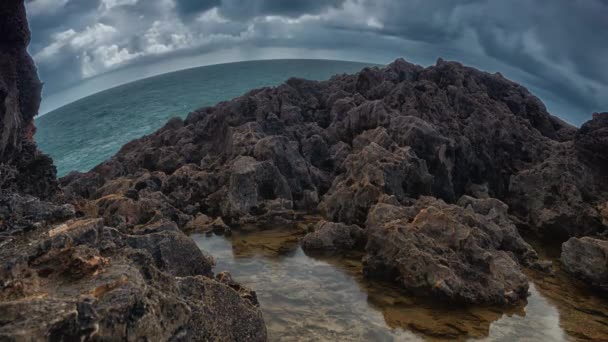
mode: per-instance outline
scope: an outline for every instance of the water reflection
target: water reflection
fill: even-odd
[[[562,341],[581,338],[608,339],[608,308],[596,295],[583,307],[602,305],[597,312],[580,311],[581,305],[564,305],[564,297],[572,289],[553,277],[531,274],[530,296],[527,303],[508,309],[482,307],[456,308],[405,295],[393,284],[363,279],[361,272],[360,254],[337,256],[304,253],[298,246],[299,231],[277,229],[253,232],[235,232],[231,237],[192,235],[198,246],[216,258],[216,271],[229,270],[236,280],[255,289],[262,307],[271,340],[292,341],[368,341],[467,340],[505,340]],[[590,329],[585,321],[592,321]],[[571,298],[577,300],[580,293]]]
[[[608,341],[608,296],[592,291],[584,284],[569,277],[561,268],[559,261],[560,245],[547,246],[545,242],[542,246],[538,240],[527,238],[542,258],[554,260],[555,275],[547,275],[528,271],[528,276],[535,284],[537,289],[560,314],[560,326],[571,339],[581,340]]]

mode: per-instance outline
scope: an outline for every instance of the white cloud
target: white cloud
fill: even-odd
[[[41,63],[49,62],[66,48],[70,48],[74,50],[81,50],[85,48],[93,48],[110,40],[117,32],[117,31],[114,27],[101,23],[97,23],[92,26],[88,26],[82,32],[77,32],[72,29],[57,33],[52,36],[52,42],[50,44],[34,55],[35,59]]]
[[[198,16],[196,20],[201,23],[211,23],[224,24],[229,22],[229,21],[220,15],[216,6],[213,8],[204,12]]]
[[[54,34],[52,38],[53,42],[34,55],[34,57],[37,61],[42,63],[46,62],[58,54],[61,49],[67,44],[69,43],[70,39],[78,34],[72,29],[70,29],[65,31]]]
[[[87,26],[85,30],[79,33],[72,38],[70,44],[76,49],[78,49],[90,47],[105,43],[118,33],[118,30],[112,26],[101,23],[97,23],[92,26]]]
[[[138,3],[138,0],[101,0],[100,7],[101,8],[105,10],[109,10],[115,7],[131,5],[134,5]]]
[[[91,52],[86,52],[83,54],[81,71],[84,78],[89,78],[95,76],[113,68],[123,65],[127,62],[140,56],[142,53],[131,53],[128,49],[119,47],[118,45],[113,44],[111,45],[105,45],[97,47]]]
[[[188,29],[180,22],[175,20],[169,21],[156,20],[152,25],[145,33],[143,37],[145,45],[144,50],[144,54],[161,54],[189,47],[192,41],[191,35]]]

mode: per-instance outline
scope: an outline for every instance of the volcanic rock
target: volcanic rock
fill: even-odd
[[[322,213],[332,220],[340,222],[360,224],[364,223],[369,209],[384,195],[394,196],[399,200],[404,200],[408,197],[416,197],[430,193],[431,189],[432,176],[428,173],[425,162],[421,160],[407,147],[403,148],[395,146],[392,152],[373,142],[358,152],[349,155],[342,165],[346,171],[337,177],[319,207]]]
[[[364,273],[369,276],[386,278],[398,281],[406,289],[414,293],[434,296],[456,302],[500,304],[511,304],[527,296],[528,278],[520,271],[520,265],[532,266],[537,263],[538,257],[531,247],[520,237],[514,225],[509,221],[506,204],[494,199],[475,199],[464,196],[456,206],[430,197],[422,197],[411,206],[405,208],[379,203],[371,209],[368,219],[368,242],[366,250]]]
[[[608,292],[608,241],[606,240],[589,237],[571,238],[562,245],[561,261],[566,271],[583,280],[595,287]]]
[[[253,292],[241,288],[239,292],[213,279],[211,270],[213,262],[203,254],[193,241],[182,234],[172,222],[143,227],[131,234],[126,234],[116,229],[104,226],[102,219],[87,219],[68,222],[45,232],[38,231],[15,244],[4,247],[0,255],[5,265],[0,272],[3,282],[0,292],[0,310],[3,314],[0,338],[34,340],[50,338],[60,340],[91,339],[124,340],[128,339],[243,340],[265,340],[265,330],[261,314]]]
[[[594,113],[592,119],[584,124],[576,133],[575,140],[575,145],[577,149],[591,159],[603,163],[604,166],[608,166],[608,153],[606,153],[608,146],[608,112],[602,113]]]
[[[309,233],[301,240],[302,249],[310,251],[316,250],[325,251],[337,250],[341,249],[346,250],[351,250],[363,246],[365,242],[365,237],[364,230],[356,225],[348,225],[341,223],[330,222],[324,221],[320,221],[314,229],[314,231]]]
[[[36,68],[33,61],[26,50],[30,40],[30,33],[25,14],[25,10],[21,1],[12,0],[2,2],[0,8],[0,65],[0,191],[7,192],[20,192],[46,199],[54,195],[58,189],[58,185],[55,179],[56,171],[51,159],[38,150],[32,136],[35,131],[34,118],[38,111],[41,98],[42,84],[38,78]]]
[[[120,179],[137,180],[143,175],[164,174],[158,180],[169,206],[190,217],[177,223],[182,227],[200,212],[211,217],[221,216],[227,224],[236,225],[277,218],[284,220],[294,216],[293,211],[319,211],[330,221],[363,225],[368,211],[384,195],[394,196],[400,203],[427,194],[451,203],[463,195],[497,198],[507,203],[520,222],[536,232],[572,236],[606,231],[596,208],[606,201],[608,182],[597,157],[591,158],[588,152],[602,143],[603,121],[601,113],[581,131],[550,115],[542,103],[524,88],[497,74],[490,74],[440,59],[434,67],[422,68],[399,59],[384,68],[367,68],[354,75],[339,75],[322,82],[292,79],[277,87],[257,89],[233,100],[192,112],[185,120],[173,119],[157,132],[127,144],[112,158],[79,177],[108,183]],[[72,191],[82,186],[77,176],[62,181],[64,192],[81,193],[83,198],[96,198],[85,191]],[[559,225],[563,219],[570,224]]]
[[[105,173],[73,173],[62,179],[63,191],[59,189],[52,160],[39,152],[33,139],[35,128],[33,120],[38,111],[42,86],[27,48],[30,37],[23,0],[7,0],[0,3],[0,264],[0,341],[34,341],[111,340],[266,341],[266,330],[258,303],[254,292],[235,283],[226,284],[214,278],[212,270],[213,262],[170,219],[184,226],[199,209],[190,206],[179,211],[161,191],[162,184],[172,185],[163,172],[132,172],[129,178],[107,178],[119,174],[110,169]],[[158,157],[163,170],[171,173],[188,161],[177,157],[171,149],[167,149]],[[173,137],[169,143],[179,142]],[[167,127],[177,126],[173,121]]]
[[[491,74],[439,59],[436,65],[424,68],[399,59],[384,67],[369,67],[353,75],[337,75],[323,82],[292,79],[276,87],[256,89],[235,99],[189,113],[185,120],[174,118],[156,132],[126,144],[116,155],[84,174],[76,174],[62,179],[63,191],[71,196],[71,203],[94,203],[94,208],[80,211],[96,211],[106,224],[128,229],[170,219],[182,229],[189,229],[204,217],[213,217],[233,227],[290,223],[303,213],[320,213],[328,223],[302,240],[305,248],[356,249],[360,240],[351,236],[353,224],[362,228],[367,239],[366,275],[389,277],[411,291],[468,303],[511,304],[527,295],[527,280],[520,267],[548,268],[520,237],[515,225],[552,240],[608,232],[605,205],[608,201],[608,174],[602,153],[605,142],[606,115],[598,114],[580,130],[549,114],[542,102],[523,87],[497,74]]]
[[[41,201],[39,198],[28,195],[20,195],[16,193],[8,193],[6,194],[0,194],[0,233],[12,235],[39,227],[46,224],[60,222],[72,218],[75,214],[75,210],[73,206],[69,204],[59,205],[45,201]]]

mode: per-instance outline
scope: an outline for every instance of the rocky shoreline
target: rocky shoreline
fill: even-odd
[[[26,49],[30,37],[22,1],[6,1],[0,9],[0,34],[0,94],[4,99],[0,114],[0,280],[0,339],[134,339],[155,337],[165,340],[266,340],[266,330],[255,292],[234,282],[228,274],[213,275],[213,259],[203,254],[184,232],[203,231],[227,232],[249,226],[293,224],[304,214],[320,215],[324,221],[311,224],[301,246],[306,249],[339,252],[352,249],[364,251],[364,276],[393,280],[406,291],[459,304],[511,305],[527,298],[529,281],[523,269],[530,268],[550,273],[552,269],[519,234],[524,230],[547,240],[563,240],[562,264],[571,275],[604,292],[608,286],[608,113],[597,113],[579,129],[549,115],[541,101],[521,86],[503,77],[442,60],[427,69],[399,59],[383,68],[367,68],[354,75],[338,75],[325,82],[291,79],[277,87],[253,90],[241,97],[190,113],[186,119],[173,118],[155,133],[127,143],[115,156],[86,173],[75,172],[57,180],[52,160],[35,149],[33,119],[40,103],[41,84]]]
[[[38,110],[42,85],[38,79],[36,69],[26,50],[30,36],[22,0],[11,0],[0,3],[0,140],[0,313],[0,341],[139,340],[189,341],[193,340],[218,341],[266,341],[266,330],[255,292],[237,284],[226,274],[213,275],[213,258],[207,256],[170,220],[157,220],[144,225],[119,227],[106,223],[95,215],[83,216],[66,200],[57,180],[52,160],[38,151],[33,138],[35,128],[33,118]]]
[[[549,240],[586,237],[600,241],[606,232],[607,164],[601,146],[607,146],[607,113],[594,114],[593,119],[578,129],[548,114],[543,104],[527,90],[497,74],[489,74],[451,62],[441,61],[426,69],[398,59],[384,68],[367,68],[355,75],[339,75],[323,82],[292,79],[277,87],[258,89],[236,99],[190,113],[184,121],[176,117],[154,133],[125,145],[115,156],[87,173],[73,173],[60,180],[66,199],[75,205],[82,216],[94,212],[108,224],[120,227],[137,226],[163,218],[174,221],[184,230],[207,230],[212,221],[222,230],[250,225],[263,225],[294,222],[301,213],[318,213],[328,222],[303,240],[303,248],[336,250],[362,247],[367,252],[365,273],[371,277],[389,278],[401,283],[406,290],[425,295],[439,295],[450,301],[477,304],[511,304],[526,297],[528,280],[521,270],[524,266],[551,272],[550,264],[538,259],[534,250],[520,237],[519,230],[531,232]],[[573,265],[584,261],[571,259],[566,265],[573,275],[587,280]],[[606,284],[604,279],[593,279],[592,284]],[[596,260],[600,269],[606,270],[606,264]]]

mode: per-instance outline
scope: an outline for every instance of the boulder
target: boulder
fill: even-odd
[[[581,238],[572,238],[562,244],[561,261],[566,271],[578,278],[601,290],[608,291],[608,241],[601,239],[589,237],[583,237]]]
[[[397,207],[385,204],[378,204],[371,209],[367,220],[368,240],[364,262],[364,274],[369,277],[381,277],[396,281],[410,292],[456,302],[479,304],[509,305],[527,297],[528,291],[528,280],[521,270],[520,265],[535,265],[538,258],[533,250],[519,235],[515,227],[507,218],[507,206],[497,200],[462,198],[461,206],[449,204],[431,197],[422,197],[409,208]]]
[[[288,182],[282,175],[278,168],[271,161],[258,161],[252,157],[247,157],[241,156],[234,161],[230,170],[230,176],[221,209],[222,216],[236,218],[265,211],[266,202],[278,199],[283,199],[291,203],[292,195]],[[289,203],[287,207],[292,207]]]
[[[321,251],[346,250],[351,250],[363,247],[365,240],[364,230],[356,225],[348,225],[341,223],[330,222],[324,221],[320,221],[315,227],[313,232],[308,233],[301,241],[302,248],[307,251],[312,251],[316,250]]]

